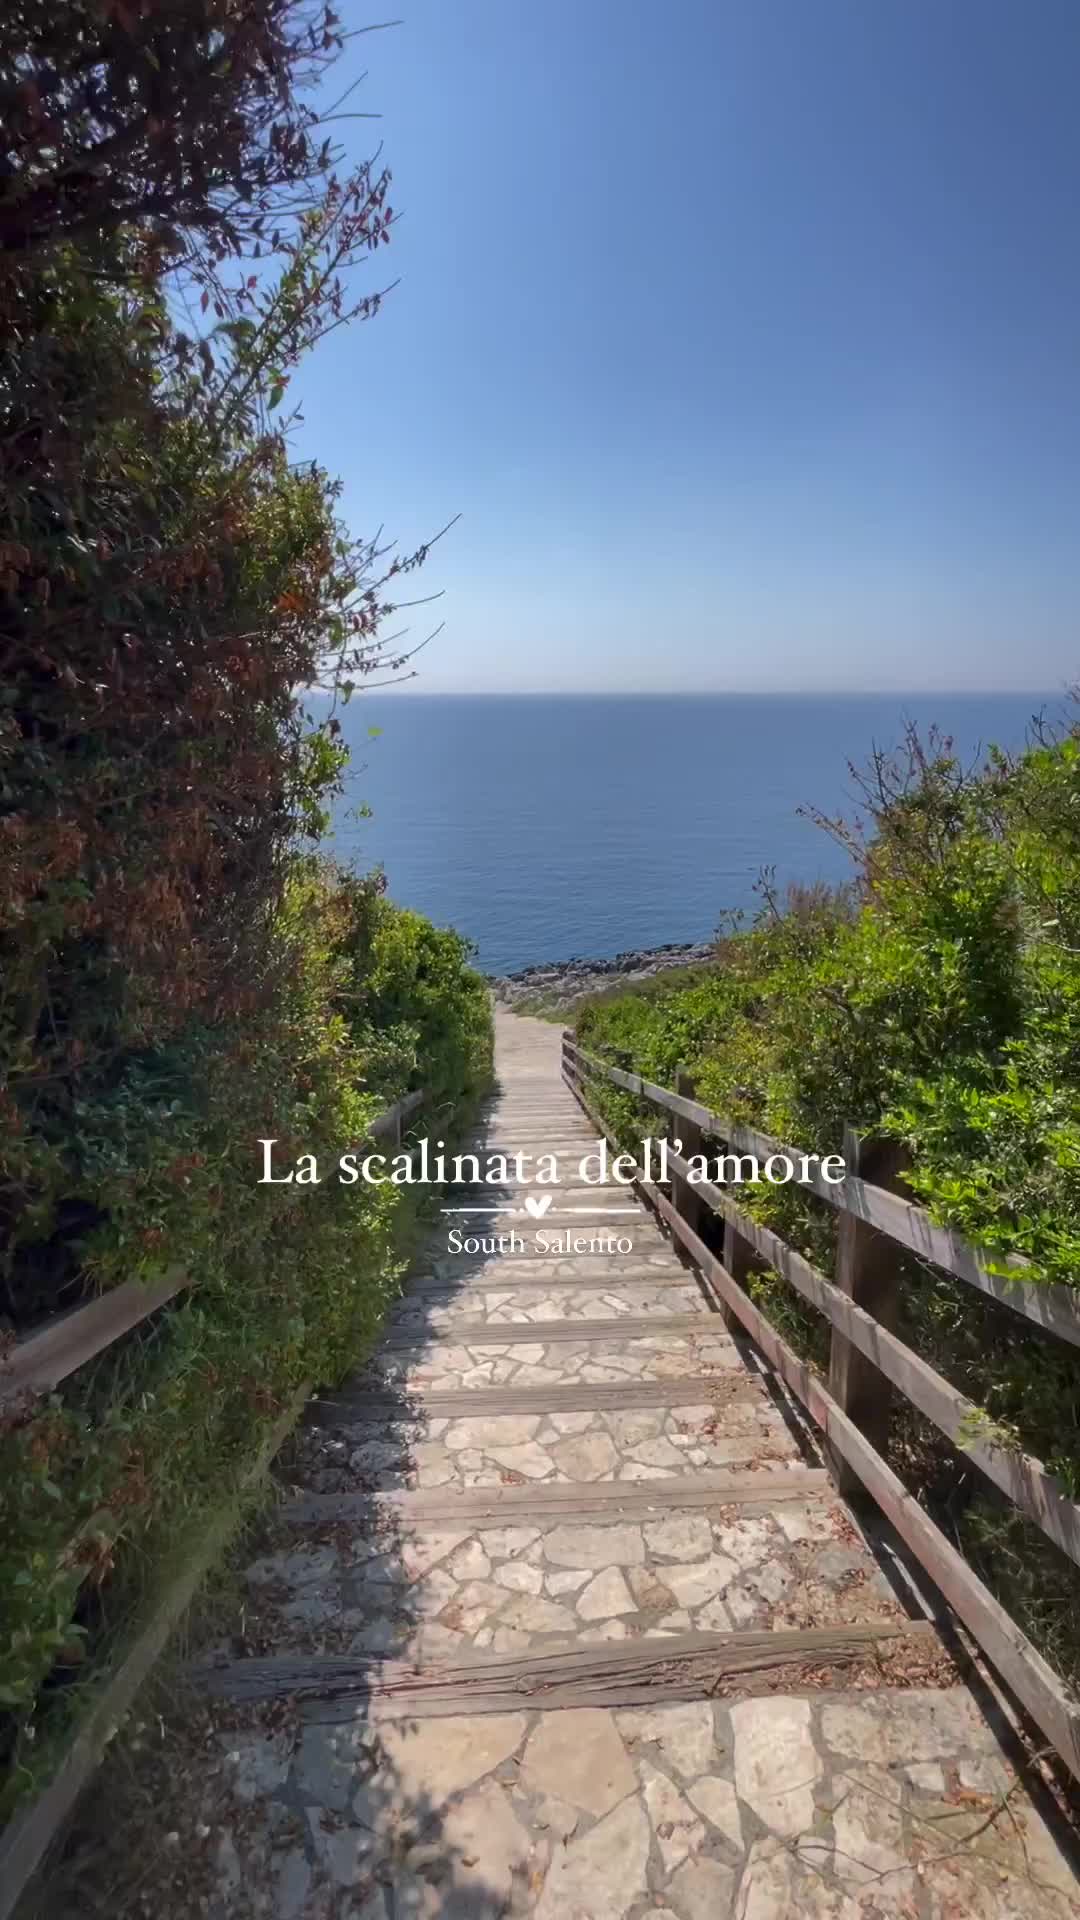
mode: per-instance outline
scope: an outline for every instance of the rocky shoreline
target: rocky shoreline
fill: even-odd
[[[592,993],[621,985],[631,986],[667,970],[707,963],[714,955],[714,942],[672,943],[655,948],[628,950],[608,959],[574,957],[568,960],[531,966],[503,976],[487,976],[496,1002],[512,1007],[536,1002],[557,1011]]]

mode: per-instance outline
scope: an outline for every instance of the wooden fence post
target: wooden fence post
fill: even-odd
[[[697,1188],[673,1171],[671,1179],[671,1197],[673,1206],[699,1238],[705,1238],[707,1223],[710,1213]],[[688,1160],[703,1153],[703,1135],[700,1128],[688,1119],[673,1115],[668,1126],[672,1140],[681,1139],[683,1157]],[[685,1068],[679,1067],[675,1075],[675,1092],[691,1100],[696,1092],[693,1078]]]
[[[569,1052],[569,1048],[573,1041],[573,1035],[570,1028],[563,1027],[561,1037],[561,1063],[563,1076],[575,1090],[578,1082],[577,1064]]]
[[[834,1284],[892,1333],[896,1330],[899,1300],[899,1250],[891,1240],[850,1211],[839,1213]],[[829,1392],[883,1458],[888,1456],[892,1390],[887,1377],[834,1327],[830,1338]],[[846,1173],[885,1186],[894,1179],[900,1151],[893,1143],[862,1141],[851,1127],[845,1127],[843,1146]],[[846,1496],[863,1491],[860,1479],[833,1450],[827,1449],[837,1489]]]
[[[722,1252],[722,1263],[732,1278],[746,1292],[748,1276],[762,1268],[764,1264],[751,1245],[730,1219],[725,1219],[723,1223]],[[721,1311],[729,1332],[743,1336],[745,1331],[739,1317],[729,1308],[721,1304]],[[724,1145],[730,1149],[730,1141]]]

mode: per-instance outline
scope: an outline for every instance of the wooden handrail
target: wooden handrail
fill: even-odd
[[[805,1300],[815,1308],[973,1462],[1076,1563],[1080,1566],[1080,1507],[1039,1460],[1017,1448],[978,1436],[978,1422],[985,1417],[981,1409],[957,1390],[897,1336],[849,1298],[803,1256],[734,1203],[724,1191],[708,1181],[696,1181],[693,1189],[714,1211],[724,1217]],[[669,1165],[684,1178],[689,1169],[684,1158],[669,1152]]]
[[[678,1191],[691,1194],[732,1225],[734,1230],[925,1416],[1076,1563],[1080,1566],[1080,1507],[1041,1461],[1017,1447],[980,1435],[979,1424],[987,1419],[983,1410],[956,1389],[893,1332],[855,1302],[806,1259],[737,1204],[728,1191],[707,1180],[695,1180],[690,1188],[688,1158],[669,1149],[669,1163],[680,1184]],[[694,1221],[673,1190],[677,1212]]]
[[[838,1185],[831,1184],[812,1163],[804,1179],[797,1170],[805,1151],[719,1114],[701,1104],[585,1052],[564,1035],[564,1051],[579,1060],[589,1070],[729,1144],[734,1151],[764,1158],[778,1154],[790,1157],[796,1169],[794,1181],[839,1211],[850,1213],[926,1261],[941,1268],[1039,1326],[1074,1345],[1080,1345],[1080,1291],[1062,1284],[1025,1281],[1019,1276],[1028,1263],[1014,1256],[1007,1263],[1016,1272],[1003,1275],[987,1270],[976,1248],[959,1234],[932,1221],[926,1210],[853,1174]]]
[[[56,1315],[15,1345],[0,1362],[0,1408],[47,1392],[152,1315],[190,1285],[190,1276],[177,1266],[157,1282],[128,1281],[80,1307]],[[400,1142],[402,1124],[424,1102],[424,1089],[409,1093],[373,1121],[368,1136],[373,1142],[392,1134]]]
[[[244,1512],[244,1501],[258,1484],[304,1408],[311,1391],[310,1381],[297,1389],[270,1428],[253,1461],[243,1471],[234,1494],[192,1541],[183,1565],[153,1603],[149,1618],[142,1624],[101,1691],[89,1706],[85,1720],[69,1743],[50,1782],[36,1798],[17,1810],[0,1835],[0,1920],[7,1919],[99,1764],[108,1744],[202,1580],[222,1551]]]
[[[877,1504],[1075,1776],[1080,1779],[1080,1702],[904,1485],[881,1454],[807,1364],[802,1361],[665,1193],[638,1171],[637,1186],[686,1249],[727,1316],[739,1322],[823,1433],[831,1456],[842,1461]],[[694,1181],[694,1189],[851,1342],[943,1430],[975,1409],[930,1367],[802,1257],[740,1209],[716,1185]],[[968,1454],[1076,1561],[1080,1512],[1036,1460],[982,1443],[963,1443]],[[564,1060],[567,1081],[583,1108],[613,1146],[619,1145],[588,1102],[572,1059]],[[668,1154],[675,1173],[684,1181],[689,1163],[679,1154]],[[588,1061],[573,1044],[566,1050]],[[991,1471],[982,1450],[1000,1471]],[[1016,1479],[1007,1479],[1010,1463]]]
[[[64,1753],[56,1773],[42,1793],[14,1815],[0,1836],[0,1920],[9,1915],[96,1767],[116,1725],[123,1716],[201,1580],[226,1541],[241,1509],[236,1499],[223,1508],[195,1542],[183,1568],[161,1596]],[[178,1268],[153,1285],[129,1282],[66,1314],[59,1314],[12,1350],[0,1367],[0,1404],[47,1391],[160,1308],[189,1285],[189,1276]],[[239,1482],[241,1496],[257,1483],[306,1404],[312,1388],[308,1382],[293,1393]],[[426,1091],[410,1092],[372,1122],[366,1139],[376,1141],[391,1135],[400,1145],[402,1124],[424,1103]]]

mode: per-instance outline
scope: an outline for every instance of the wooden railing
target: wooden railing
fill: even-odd
[[[827,1457],[841,1491],[869,1493],[1074,1775],[1080,1778],[1080,1702],[887,1464],[889,1413],[894,1388],[934,1425],[1073,1561],[1080,1566],[1080,1507],[1041,1462],[996,1435],[981,1411],[899,1338],[896,1329],[901,1248],[943,1269],[1061,1339],[1080,1347],[1080,1292],[1024,1280],[1020,1261],[1005,1276],[989,1272],[975,1248],[870,1176],[894,1177],[893,1149],[845,1139],[846,1176],[838,1186],[828,1182],[812,1159],[803,1171],[803,1151],[733,1121],[698,1103],[685,1073],[674,1091],[589,1054],[563,1033],[563,1075],[584,1108],[614,1146],[616,1141],[588,1101],[589,1078],[605,1079],[678,1120],[683,1152],[669,1151],[672,1197],[641,1176],[636,1183],[696,1263],[729,1324],[746,1331],[823,1433]],[[739,1205],[730,1187],[687,1177],[707,1135],[742,1155],[788,1155],[798,1183],[840,1212],[835,1274],[832,1280]],[[827,1382],[802,1361],[753,1301],[741,1282],[755,1266],[772,1268],[828,1321],[832,1333]],[[722,1245],[716,1252],[702,1236],[714,1237],[713,1221],[722,1224]]]
[[[0,1920],[7,1919],[99,1763],[106,1746],[203,1579],[226,1546],[252,1488],[256,1486],[302,1412],[313,1388],[310,1382],[297,1389],[266,1435],[256,1456],[243,1471],[233,1497],[207,1525],[185,1559],[182,1572],[165,1589],[92,1704],[42,1793],[17,1811],[0,1835]],[[33,1405],[34,1396],[49,1390],[154,1313],[190,1284],[190,1277],[180,1270],[151,1286],[131,1281],[82,1307],[56,1317],[11,1350],[0,1364],[0,1409]],[[423,1104],[426,1092],[411,1092],[371,1123],[366,1140],[401,1146],[404,1122]]]
[[[132,1280],[69,1312],[55,1315],[42,1327],[11,1348],[0,1364],[0,1410],[51,1390],[80,1367],[158,1311],[190,1284],[190,1277],[179,1266],[153,1285]],[[420,1106],[425,1096],[422,1090],[410,1093],[374,1121],[368,1133],[372,1141],[388,1138],[400,1145],[403,1122]]]

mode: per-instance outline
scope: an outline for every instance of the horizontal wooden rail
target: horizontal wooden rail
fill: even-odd
[[[757,1221],[731,1198],[730,1192],[709,1181],[695,1180],[691,1191],[714,1212],[730,1222],[740,1236],[928,1418],[1075,1563],[1080,1566],[1080,1508],[1041,1461],[1014,1445],[994,1440],[978,1429],[987,1423],[986,1413],[949,1383],[903,1341],[852,1300],[775,1233]],[[686,1158],[670,1150],[669,1163],[676,1175],[686,1180],[690,1172]],[[682,1107],[691,1104],[681,1096],[674,1096]]]
[[[977,1250],[962,1236],[933,1222],[924,1209],[852,1174],[837,1186],[825,1179],[813,1156],[757,1129],[735,1122],[699,1103],[585,1052],[567,1037],[563,1049],[586,1069],[724,1141],[735,1153],[756,1155],[761,1161],[773,1155],[788,1155],[797,1171],[794,1183],[806,1188],[838,1211],[850,1213],[926,1261],[936,1265],[1029,1320],[1074,1345],[1080,1345],[1080,1291],[1061,1284],[1024,1281],[1019,1275],[1027,1263],[1015,1257],[1008,1262],[1017,1275],[992,1273],[983,1264]],[[810,1162],[805,1179],[797,1174],[804,1157]]]
[[[51,1391],[72,1373],[149,1318],[190,1284],[190,1276],[176,1267],[155,1283],[128,1281],[80,1307],[53,1317],[44,1326],[16,1344],[0,1362],[0,1408]],[[369,1136],[374,1141],[392,1135],[400,1141],[402,1123],[423,1104],[424,1090],[410,1092],[372,1123]]]
[[[725,1217],[762,1257],[888,1378],[928,1418],[1079,1566],[1080,1562],[1080,1508],[1038,1459],[1013,1446],[998,1444],[977,1432],[986,1415],[894,1334],[854,1302],[799,1253],[738,1206],[713,1182],[696,1182],[694,1190],[712,1210]],[[670,1164],[677,1173],[685,1173],[687,1162],[677,1153],[669,1154]]]
[[[243,1511],[243,1503],[263,1475],[309,1399],[311,1384],[296,1389],[238,1482],[236,1492],[192,1543],[181,1570],[164,1591],[87,1714],[47,1787],[26,1806],[17,1811],[0,1836],[0,1920],[10,1915],[100,1761],[105,1748],[207,1571],[221,1552]],[[14,1348],[0,1365],[0,1407],[47,1391],[165,1305],[189,1284],[189,1276],[177,1267],[155,1284],[127,1283],[66,1314],[59,1315]],[[367,1139],[401,1141],[403,1124],[422,1104],[426,1096],[422,1089],[408,1094],[372,1122]]]
[[[223,1550],[245,1510],[244,1504],[262,1479],[307,1402],[312,1387],[308,1383],[298,1389],[275,1421],[250,1465],[242,1472],[235,1494],[192,1542],[182,1570],[162,1594],[94,1702],[48,1785],[36,1799],[17,1811],[0,1836],[0,1920],[7,1919],[98,1766],[105,1749],[202,1580]]]
[[[160,1281],[152,1284],[130,1281],[82,1306],[58,1316],[12,1349],[0,1369],[0,1404],[51,1391],[62,1380],[149,1317],[189,1284],[186,1272],[177,1268]]]
[[[393,1133],[399,1140],[402,1124],[422,1105],[426,1093],[421,1089],[406,1095],[390,1109],[375,1120],[369,1130],[370,1139],[378,1141]]]
[[[866,1489],[1075,1776],[1080,1780],[1080,1703],[1029,1640],[805,1362],[801,1360],[665,1194],[638,1171],[637,1185],[689,1254],[727,1312],[738,1321],[820,1429],[833,1453],[843,1460]],[[572,1064],[566,1076],[580,1103],[614,1147],[617,1143],[589,1104]],[[853,1342],[865,1316],[849,1301],[844,1302],[849,1316],[844,1331]],[[829,1289],[829,1299],[836,1290],[805,1261],[802,1265]],[[871,1320],[877,1339],[885,1331]]]

